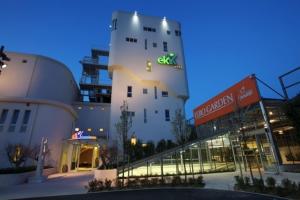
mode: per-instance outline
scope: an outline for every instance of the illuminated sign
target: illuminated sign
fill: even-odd
[[[177,64],[176,60],[177,56],[175,53],[169,53],[163,56],[158,57],[157,62],[159,63],[157,64],[165,65],[169,65],[174,66],[174,68],[182,69],[182,66]]]
[[[249,76],[231,87],[202,105],[193,110],[194,117],[196,126],[203,124],[209,121],[225,115],[235,111],[235,109],[244,107],[257,102],[260,101],[260,96],[257,87],[255,76]]]
[[[72,134],[72,139],[97,139],[97,137],[96,136],[92,136],[88,135],[83,131],[78,131]]]

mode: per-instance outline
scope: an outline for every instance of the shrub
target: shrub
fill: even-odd
[[[106,190],[111,190],[112,189],[112,185],[111,187],[112,184],[112,181],[107,179],[105,179],[104,184]]]
[[[200,186],[198,187],[204,187],[205,185],[204,181],[203,180],[203,176],[198,176],[196,180],[196,184]]]
[[[174,176],[172,180],[171,179],[171,184],[172,186],[181,185],[182,181],[180,177],[181,176]]]
[[[88,189],[88,192],[94,192],[103,190],[105,188],[103,182],[103,181],[95,179],[91,181],[89,183],[88,181],[88,186],[85,186],[86,189]]]
[[[68,172],[68,165],[66,164],[64,164],[62,168],[62,173],[64,173]]]
[[[255,191],[262,192],[263,192],[265,187],[264,188],[264,183],[263,179],[253,178],[253,186],[255,190]]]
[[[292,180],[290,180],[287,178],[283,179],[282,178],[281,184],[284,189],[289,192],[292,192],[293,190],[293,185],[291,181]]]
[[[271,188],[269,189],[274,189],[276,184],[276,180],[272,177],[267,177],[266,179],[266,183],[267,187]]]
[[[189,185],[193,185],[197,183],[195,179],[193,178],[188,178],[188,183]]]
[[[250,178],[248,177],[244,177],[244,185],[247,187],[251,186],[250,185]]]
[[[157,186],[159,182],[159,179],[157,178],[152,178],[150,182],[151,186]]]
[[[139,179],[137,178],[133,179],[134,180],[130,179],[129,179],[127,183],[127,187],[133,187],[134,188],[139,186]]]
[[[159,179],[159,184],[161,185],[165,185],[166,184],[166,180],[164,179]]]
[[[245,183],[243,178],[239,176],[234,176],[235,182],[235,186],[234,187],[239,190],[240,189],[246,188],[245,187]]]
[[[150,185],[150,181],[147,179],[141,179],[140,182],[141,186],[145,187],[149,187]]]

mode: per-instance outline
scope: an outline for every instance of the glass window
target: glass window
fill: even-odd
[[[170,121],[170,113],[168,109],[166,109],[165,112],[165,121]]]
[[[11,120],[11,124],[16,124],[19,116],[20,110],[14,110]]]
[[[31,111],[30,110],[26,110],[24,114],[22,124],[28,124],[29,119],[30,117]]]
[[[153,47],[156,48],[157,47],[157,43],[153,43]]]
[[[143,88],[143,94],[147,94],[148,92],[147,88]]]
[[[147,123],[147,111],[144,107],[144,123]]]
[[[128,86],[127,89],[127,97],[132,97],[132,86]]]
[[[166,53],[168,51],[168,47],[167,42],[163,42],[163,49]]]
[[[147,39],[145,39],[145,50],[147,50]]]
[[[3,109],[1,115],[0,120],[0,124],[4,124],[6,120],[8,113],[8,109]]]
[[[117,28],[117,19],[113,19],[112,22],[112,30],[116,30]]]
[[[169,36],[171,34],[170,30],[168,30],[166,31]]]
[[[156,100],[157,98],[157,87],[155,85],[154,90],[154,94]]]
[[[168,97],[168,91],[162,91],[162,97]]]

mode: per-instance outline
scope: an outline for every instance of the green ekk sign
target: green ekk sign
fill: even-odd
[[[169,53],[165,55],[158,58],[157,61],[159,64],[166,65],[177,65],[176,58],[178,57],[173,53]]]

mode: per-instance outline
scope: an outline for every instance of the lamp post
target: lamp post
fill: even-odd
[[[9,59],[6,54],[4,52],[4,46],[1,46],[0,51],[0,75],[2,71],[2,69],[3,69],[7,67],[7,64],[3,61],[10,61],[10,57]]]

